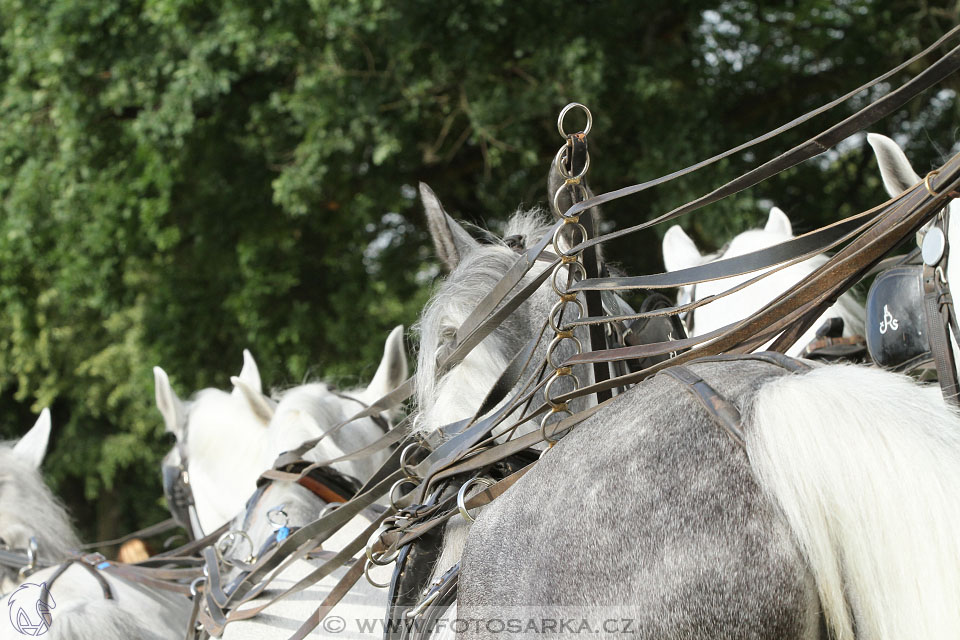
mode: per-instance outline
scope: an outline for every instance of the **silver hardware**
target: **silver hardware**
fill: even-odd
[[[373,551],[373,546],[381,540],[382,535],[393,528],[392,523],[384,523],[373,533],[367,543],[365,551],[368,561],[380,566],[386,566],[393,562],[399,555],[399,549],[377,553]]]
[[[419,480],[420,478],[412,468],[407,464],[407,458],[411,449],[420,446],[418,443],[411,443],[405,447],[401,453],[399,463],[401,469],[407,478],[413,480]]]
[[[466,520],[471,523],[476,520],[468,512],[465,505],[466,493],[474,484],[483,484],[487,487],[491,487],[495,484],[492,479],[480,476],[467,481],[460,488],[457,495],[457,502],[460,515]]]
[[[249,554],[244,558],[243,562],[247,564],[252,564],[256,559],[254,555],[254,544],[251,538],[245,531],[239,530],[230,530],[221,535],[218,539],[214,547],[217,556],[220,562],[229,566],[235,566],[236,556],[227,557],[226,552],[232,551],[237,539],[245,541],[249,547]]]
[[[269,509],[266,513],[267,521],[277,529],[286,526],[289,520],[289,516],[284,509],[286,504],[281,504]]]
[[[407,478],[402,478],[393,484],[388,494],[388,496],[391,507],[399,512],[400,508],[395,501],[399,498],[394,497],[396,490],[405,484],[418,484]]]
[[[28,563],[18,571],[18,575],[21,580],[26,578],[36,571],[36,563],[38,552],[38,543],[35,536],[30,536],[26,550]]]
[[[336,509],[340,507],[344,503],[336,502],[332,502],[330,503],[326,503],[321,509],[318,515],[318,518],[326,515]]]
[[[364,567],[364,574],[368,582],[373,586],[377,588],[386,588],[390,586],[390,581],[383,583],[378,583],[370,576],[369,571],[372,565],[379,564],[369,558]]]
[[[191,597],[192,600],[197,597],[199,591],[198,586],[206,584],[207,578],[203,576],[199,576],[193,580],[190,584],[189,588]]]
[[[561,111],[558,118],[558,130],[561,136],[567,138],[570,134],[565,133],[563,126],[563,122],[565,117],[572,109],[579,108],[585,113],[587,120],[585,128],[580,132],[585,135],[589,134],[592,127],[592,115],[589,109],[582,104],[575,102],[573,102],[566,105]]]

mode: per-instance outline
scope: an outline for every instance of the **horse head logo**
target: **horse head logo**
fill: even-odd
[[[47,632],[52,621],[50,610],[57,607],[45,583],[38,584],[30,583],[24,583],[8,598],[9,618],[12,625],[20,634],[34,637],[43,635]]]

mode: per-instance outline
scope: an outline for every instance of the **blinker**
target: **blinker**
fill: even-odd
[[[874,362],[882,367],[898,371],[909,371],[932,360],[924,313],[922,277],[922,268],[919,264],[892,268],[878,274],[868,293],[866,313],[866,336],[868,349]],[[935,228],[927,232],[928,239]]]

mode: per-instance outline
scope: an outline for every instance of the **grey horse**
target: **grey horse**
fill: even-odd
[[[842,365],[820,366],[801,374],[764,362],[743,360],[694,364],[688,367],[740,410],[745,447],[735,443],[685,385],[669,375],[658,375],[621,394],[566,436],[508,491],[480,513],[462,549],[456,628],[460,638],[496,638],[546,634],[698,639],[738,638],[956,638],[960,633],[960,481],[960,421],[935,390],[884,370]],[[465,360],[448,372],[438,372],[435,362],[450,346],[456,327],[513,263],[509,249],[499,242],[481,244],[444,212],[429,190],[422,191],[436,245],[452,271],[423,314],[418,375],[419,427],[426,432],[471,415],[511,356],[538,332],[555,294],[545,285]],[[509,232],[523,226],[526,247],[540,238],[532,216],[508,224]],[[443,565],[459,557],[464,538],[448,531]]]

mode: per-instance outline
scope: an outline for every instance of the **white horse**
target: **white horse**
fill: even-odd
[[[821,638],[821,620],[834,638],[955,638],[960,627],[960,419],[939,399],[939,389],[923,387],[906,377],[872,368],[833,364],[798,374],[755,360],[690,364],[690,369],[709,383],[742,414],[746,449],[738,447],[688,389],[669,375],[658,375],[615,397],[551,449],[542,460],[478,516],[462,557],[458,593],[459,616],[480,622],[461,627],[460,638],[501,638],[518,634],[551,618],[554,621],[575,615],[596,632],[611,638],[619,629],[637,638]],[[421,360],[441,355],[451,327],[444,319],[476,305],[511,265],[501,248],[472,241],[462,228],[448,232],[446,240],[458,248],[459,263],[428,307],[422,322]],[[489,389],[454,369],[417,386],[430,391],[420,398],[424,429],[437,428],[429,416],[458,416],[471,407],[480,407]],[[488,363],[506,362],[511,345],[527,343],[542,326],[543,319],[521,311],[474,349]],[[548,307],[556,298],[548,283],[527,304],[529,309]],[[631,629],[601,627],[606,619],[626,619]],[[522,632],[504,634],[504,625],[516,615]],[[483,372],[487,382],[500,372]]]
[[[58,566],[42,569],[19,581],[15,571],[0,570],[3,581],[2,591],[7,593],[0,601],[0,640],[20,639],[25,635],[45,635],[52,640],[160,640],[182,636],[188,618],[190,604],[186,598],[166,592],[154,591],[101,572],[113,592],[114,599],[105,599],[96,580],[82,567],[72,564],[49,588],[48,618],[38,606],[38,597]],[[31,536],[38,542],[38,563],[42,566],[62,562],[79,543],[65,510],[42,481],[38,469],[46,450],[50,431],[50,414],[45,408],[35,426],[13,446],[0,446],[0,537],[5,545],[13,549],[25,549]]]
[[[249,509],[234,520],[231,531],[244,531],[249,538],[234,537],[226,556],[244,559],[251,553],[257,555],[268,549],[267,543],[275,539],[276,533],[283,525],[294,530],[317,519],[328,503],[301,485],[285,481],[272,481]],[[223,640],[273,639],[284,640],[301,625],[349,569],[340,567],[313,585],[272,604],[254,617],[229,623],[222,634]],[[387,590],[373,586],[362,577],[338,603],[334,614],[345,623],[341,628],[323,627],[327,631],[337,632],[337,638],[370,640],[382,638],[383,629],[380,625],[387,607]],[[259,597],[239,607],[247,609],[265,604],[272,598],[295,584],[324,562],[322,558],[317,560],[299,560],[283,571]],[[323,544],[323,549],[335,552],[361,533],[370,522],[369,515],[354,518]],[[392,568],[376,568],[371,574],[381,582],[389,580]],[[229,584],[239,576],[239,570],[227,571],[225,583]],[[365,561],[362,556],[354,562]]]
[[[256,488],[256,479],[273,464],[278,455],[319,436],[396,388],[408,375],[401,325],[388,335],[381,361],[369,385],[361,389],[337,392],[325,383],[310,383],[285,390],[273,403],[264,396],[257,366],[249,352],[245,352],[242,374],[233,378],[233,393],[209,389],[197,393],[191,401],[179,401],[162,369],[155,368],[157,402],[169,431],[179,440],[164,464],[185,455],[200,523],[207,533],[229,520],[234,532],[244,531],[245,536],[235,535],[227,555],[244,559],[257,554],[273,536],[281,516],[287,527],[299,527],[316,519],[328,504],[299,484],[273,480],[248,509],[244,507]],[[252,638],[286,638],[312,611],[346,571],[343,567],[307,589],[275,603],[253,618],[227,624],[222,637],[229,640]],[[373,638],[383,634],[378,624],[386,608],[386,592],[362,580],[347,595],[336,610],[350,625],[339,631],[342,638]],[[321,442],[304,457],[312,461],[328,460],[360,449],[383,436],[383,423],[366,418],[352,422]],[[243,609],[258,607],[317,568],[313,561],[301,560],[282,572],[262,596],[243,605]],[[362,482],[368,480],[389,455],[386,450],[352,461],[334,464],[333,469]],[[369,522],[357,517],[324,544],[324,548],[335,550],[358,534]],[[390,576],[380,569],[374,573],[379,581]],[[235,569],[227,573],[227,582],[238,577]],[[284,511],[284,515],[270,514],[270,510]],[[394,417],[387,411],[382,418]]]
[[[80,544],[63,506],[57,501],[43,481],[39,469],[46,452],[51,428],[50,411],[44,408],[34,426],[15,443],[0,444],[0,544],[0,548],[23,550],[27,549],[31,536],[36,538],[38,549],[38,564],[48,565],[63,559],[71,549],[77,548]],[[16,570],[0,566],[0,593],[7,593],[19,583]]]
[[[875,152],[884,185],[889,195],[896,196],[920,182],[922,178],[916,173],[903,151],[895,141],[883,135],[871,133],[867,135],[867,141]],[[960,216],[955,215],[960,209],[960,203],[954,198],[947,209],[948,226],[947,231],[947,242],[949,248],[960,247]],[[960,260],[947,260],[946,277],[948,283],[960,282]],[[953,349],[955,362],[960,362],[960,349],[955,338],[951,333],[950,338]]]
[[[212,388],[199,391],[188,401],[181,400],[173,389],[166,373],[159,367],[154,367],[157,404],[168,431],[176,437],[177,443],[164,460],[164,466],[178,466],[186,454],[186,467],[200,525],[204,532],[213,531],[243,511],[261,473],[271,467],[278,455],[322,434],[325,430],[356,413],[397,386],[405,378],[407,366],[401,327],[395,327],[386,341],[382,360],[370,384],[366,388],[336,393],[325,383],[312,383],[294,387],[282,393],[278,403],[264,395],[258,367],[249,351],[244,351],[244,364],[239,376],[231,378],[235,388],[231,393]],[[359,449],[377,439],[384,432],[372,419],[365,418],[323,440],[320,448],[308,455],[330,458]],[[388,456],[387,451],[366,458],[333,465],[338,470],[364,482]]]
[[[736,292],[692,310],[691,337],[706,334],[752,315],[826,262],[827,256],[817,256],[771,274],[759,281]],[[786,214],[777,207],[772,207],[764,228],[753,229],[737,235],[718,253],[704,255],[680,226],[674,225],[668,229],[662,241],[663,259],[667,271],[689,268],[717,260],[743,255],[793,239],[792,225]],[[864,335],[864,308],[850,292],[845,292],[798,340],[786,353],[796,356],[815,338],[816,332],[828,318],[842,318],[844,336]],[[761,271],[681,287],[678,296],[678,304],[684,304],[726,291],[759,275]]]

